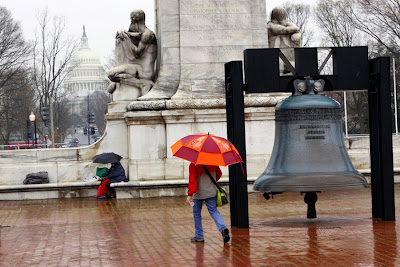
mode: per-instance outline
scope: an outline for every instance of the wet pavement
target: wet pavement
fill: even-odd
[[[369,189],[354,191],[321,192],[316,203],[318,219],[306,219],[307,207],[299,193],[285,193],[267,201],[258,193],[249,193],[249,207],[250,229],[238,229],[230,226],[229,206],[218,208],[231,232],[231,241],[224,245],[220,234],[204,206],[203,210],[204,243],[191,243],[190,239],[194,234],[194,229],[191,208],[185,202],[185,197],[172,197],[141,199],[113,199],[99,200],[91,198],[24,201],[0,201],[0,266],[146,266],[400,266],[399,246],[399,226],[394,222],[374,221],[371,216],[371,198]],[[396,214],[400,213],[400,187],[396,186]]]

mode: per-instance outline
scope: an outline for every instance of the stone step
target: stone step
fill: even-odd
[[[97,194],[97,189],[101,182],[96,181],[94,182],[79,182],[57,183],[35,184],[9,185],[0,185],[0,200],[15,200],[38,199],[63,198],[84,197],[95,197]]]

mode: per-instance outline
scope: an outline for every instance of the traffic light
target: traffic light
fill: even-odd
[[[42,112],[42,117],[44,122],[48,121],[50,120],[49,109],[48,107],[44,106],[43,106],[41,110]]]
[[[27,139],[29,140],[32,136],[31,131],[30,122],[31,121],[27,120],[27,126],[26,124],[27,128]]]
[[[48,128],[47,126],[43,128],[43,134],[47,136],[48,136],[50,131],[49,130],[49,126]]]
[[[86,128],[83,129],[84,135],[87,135],[88,131],[88,128],[84,127]]]
[[[93,112],[89,112],[88,115],[88,123],[91,124],[95,123],[94,113]]]
[[[93,135],[95,134],[95,128],[94,127],[90,127],[90,134]]]

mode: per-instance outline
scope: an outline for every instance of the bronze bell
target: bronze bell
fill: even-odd
[[[341,120],[342,119],[340,106],[338,102],[323,94],[324,80],[294,80],[295,93],[276,106],[275,121],[275,138],[273,150],[270,160],[266,169],[254,183],[253,189],[257,191],[264,191],[272,194],[290,191],[301,192],[316,192],[330,190],[345,190],[360,189],[368,187],[366,179],[354,167],[349,157],[344,143]]]

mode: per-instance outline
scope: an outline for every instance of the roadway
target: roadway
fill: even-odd
[[[78,146],[85,146],[89,144],[88,141],[88,135],[85,135],[83,132],[83,128],[77,128],[76,132],[72,134],[71,135],[73,139],[76,138],[77,138],[79,142],[78,141]],[[90,144],[92,144],[96,141],[92,138],[92,135],[90,135]],[[98,131],[96,131],[95,134],[99,135]],[[65,141],[66,144],[67,142],[68,137]]]

